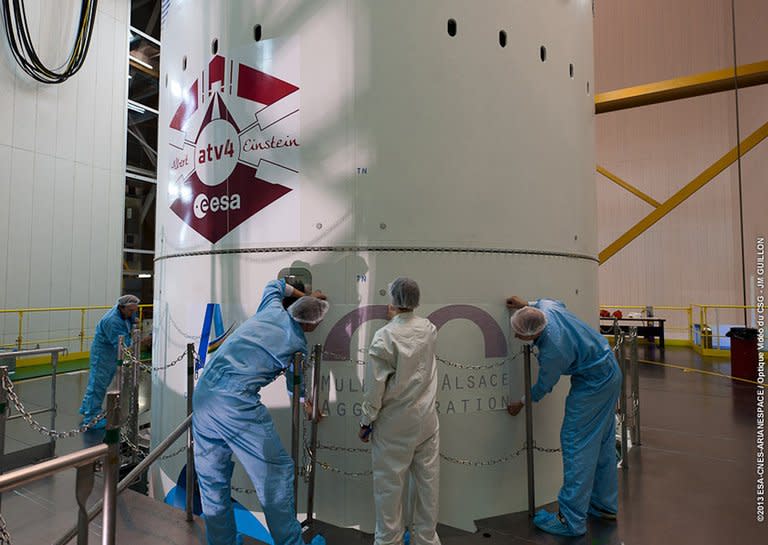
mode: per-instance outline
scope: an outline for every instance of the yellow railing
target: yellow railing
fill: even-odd
[[[696,325],[700,328],[697,342],[693,342],[693,348],[702,355],[709,356],[720,356],[729,354],[729,348],[724,347],[726,343],[722,340],[727,332],[720,333],[724,326],[744,326],[744,315],[747,311],[747,325],[750,325],[749,313],[757,308],[755,306],[733,305],[693,304],[692,309],[693,316],[697,321]]]
[[[699,353],[706,356],[729,356],[729,350],[723,341],[726,331],[720,332],[726,326],[744,326],[744,311],[753,311],[756,306],[701,304],[692,304],[688,306],[652,306],[654,313],[654,318],[666,318],[665,329],[674,332],[685,332],[684,339],[677,337],[667,338],[667,344],[680,344],[682,339],[684,345],[693,347]],[[646,306],[634,305],[600,305],[600,308],[610,311],[616,310],[627,311],[645,311]],[[747,324],[751,323],[748,315]],[[685,315],[684,319],[681,314]]]
[[[12,309],[0,309],[0,318],[12,315],[18,316],[15,341],[11,343],[0,344],[0,348],[21,350],[27,347],[42,344],[48,345],[66,343],[74,343],[79,346],[79,352],[86,352],[86,342],[94,337],[88,334],[95,326],[95,322],[92,327],[88,326],[88,313],[92,312],[109,310],[112,306],[80,306],[75,307],[24,308]],[[66,330],[74,334],[51,339],[49,335],[44,338],[30,339],[28,320],[30,316],[41,313],[57,314],[62,313],[79,313],[79,329],[70,327],[62,329]],[[144,316],[151,313],[152,304],[139,305],[139,328],[143,327]],[[57,332],[62,328],[56,328]],[[27,326],[25,332],[25,322]]]

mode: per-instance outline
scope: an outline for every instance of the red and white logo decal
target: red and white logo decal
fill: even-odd
[[[298,131],[299,87],[242,63],[217,54],[210,61],[206,69],[184,93],[176,83],[172,83],[171,94],[180,98],[180,102],[170,122],[170,207],[177,216],[213,244],[257,213],[293,190],[298,174],[298,154],[300,143]]]

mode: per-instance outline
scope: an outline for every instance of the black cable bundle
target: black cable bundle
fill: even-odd
[[[3,17],[5,24],[5,30],[10,48],[15,59],[21,68],[34,79],[42,83],[51,84],[62,83],[78,72],[84,63],[88,52],[96,16],[97,0],[81,0],[81,8],[76,39],[68,59],[62,66],[55,69],[51,69],[45,66],[37,54],[31,39],[23,0],[2,0]]]

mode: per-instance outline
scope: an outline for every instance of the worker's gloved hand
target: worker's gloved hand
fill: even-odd
[[[527,306],[527,302],[516,296],[511,296],[506,299],[506,305],[509,310],[514,311]]]
[[[370,437],[373,432],[372,426],[361,426],[358,434],[359,438],[363,443],[367,443],[370,441]]]
[[[312,420],[313,404],[312,400],[307,399],[304,403],[304,408],[307,420]],[[319,424],[322,418],[322,414],[318,411],[317,420]]]
[[[507,409],[508,413],[513,416],[515,416],[520,413],[520,411],[524,408],[524,404],[520,401],[516,401],[508,404]]]

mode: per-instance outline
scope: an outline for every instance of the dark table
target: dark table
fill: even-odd
[[[636,327],[638,336],[643,336],[650,344],[655,344],[655,338],[658,337],[658,345],[663,354],[665,347],[665,341],[664,326],[666,319],[662,318],[647,317],[645,318],[622,318],[618,320],[618,325],[622,332],[628,333],[631,327]],[[600,333],[610,335],[614,333],[614,318],[606,318],[600,317]]]

